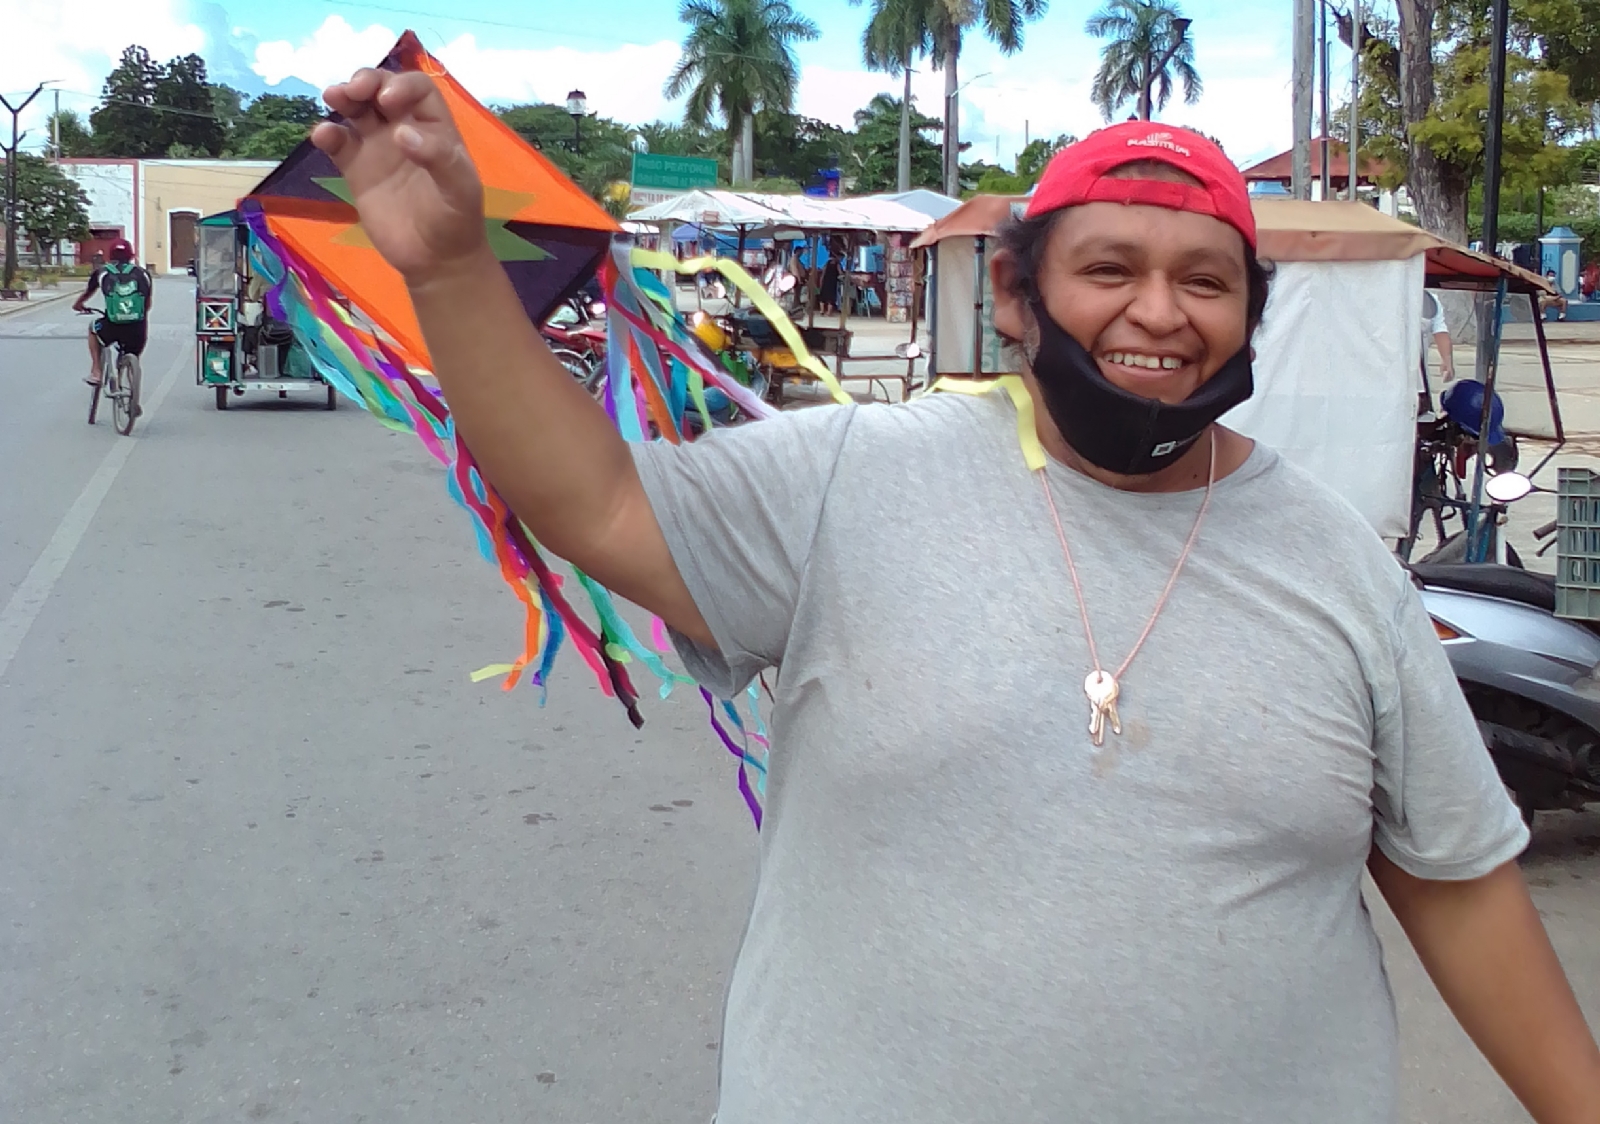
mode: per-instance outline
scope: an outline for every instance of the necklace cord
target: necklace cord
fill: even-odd
[[[1216,477],[1217,453],[1217,439],[1214,427],[1210,433],[1210,460],[1206,490],[1198,513],[1177,561],[1141,633],[1121,665],[1111,677],[1119,682],[1150,635],[1194,547],[1211,501]],[[1104,673],[1090,622],[1080,580],[1048,478],[1046,470],[1042,467],[1038,473],[1067,566],[1079,609],[1089,651],[1096,673]]]

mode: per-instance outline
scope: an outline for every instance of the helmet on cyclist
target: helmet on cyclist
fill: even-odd
[[[1474,437],[1478,436],[1483,410],[1485,386],[1476,379],[1463,379],[1455,382],[1445,389],[1441,397],[1441,406],[1448,417],[1463,430]],[[1506,437],[1503,426],[1505,409],[1499,395],[1494,394],[1490,408],[1489,441],[1491,446],[1504,444]]]
[[[127,240],[119,238],[111,243],[109,250],[109,256],[112,261],[123,263],[133,262],[134,256],[133,248]]]

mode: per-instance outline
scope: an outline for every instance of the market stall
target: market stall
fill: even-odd
[[[930,214],[897,201],[875,197],[844,199],[698,189],[630,214],[630,222],[658,225],[665,240],[686,223],[721,234],[732,234],[739,252],[754,239],[772,238],[788,246],[788,253],[804,262],[805,300],[800,311],[809,345],[818,356],[832,357],[836,377],[846,379],[846,360],[883,362],[901,357],[854,354],[849,319],[853,312],[880,310],[889,321],[907,323],[912,341],[916,336],[922,268],[911,241],[934,221]],[[881,273],[851,269],[861,249],[869,244],[883,247]],[[870,381],[899,381],[903,394],[909,385],[913,363],[907,360],[904,375],[862,375]],[[828,273],[839,277],[837,292],[824,284],[824,257],[834,263]],[[828,320],[837,314],[837,326],[818,323],[825,308]],[[797,370],[796,378],[809,377]]]

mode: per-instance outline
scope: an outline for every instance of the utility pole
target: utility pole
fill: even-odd
[[[1312,6],[1315,0],[1295,0],[1293,12],[1293,62],[1292,95],[1293,134],[1292,167],[1292,194],[1297,199],[1310,199],[1311,163],[1312,90],[1315,30]]]
[[[4,96],[0,96],[0,103],[12,115],[11,144],[6,150],[6,206],[5,219],[6,233],[4,277],[3,288],[15,289],[15,281],[17,250],[17,224],[19,216],[17,188],[17,168],[19,147],[23,134],[19,132],[20,116],[43,89],[42,82],[19,104],[14,106]]]
[[[912,69],[910,65],[911,59],[908,51],[903,63],[903,90],[897,159],[897,192],[904,194],[910,191],[911,169],[910,151],[911,145],[910,117],[912,104]]]
[[[1320,199],[1327,202],[1331,197],[1330,138],[1330,93],[1328,27],[1327,18],[1328,7],[1327,0],[1318,0],[1318,24],[1319,56],[1318,60],[1320,103]]]
[[[1504,100],[1506,72],[1508,17],[1508,0],[1493,0],[1489,72],[1489,100],[1486,138],[1483,207],[1483,251],[1491,255],[1497,254],[1498,236],[1498,213],[1502,171],[1501,165],[1503,140]]]
[[[1352,203],[1358,200],[1357,188],[1359,176],[1358,154],[1360,138],[1360,68],[1362,57],[1363,31],[1362,20],[1362,0],[1352,0],[1352,58],[1350,123],[1348,147],[1349,170],[1348,197]]]
[[[54,111],[52,119],[52,152],[55,163],[59,165],[61,157],[59,132],[60,126],[60,90],[56,89],[54,93]]]

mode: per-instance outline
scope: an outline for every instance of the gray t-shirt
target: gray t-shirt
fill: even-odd
[[[777,666],[761,877],[726,1003],[718,1124],[1029,1124],[1253,1121],[1364,1124],[1392,1121],[1396,1105],[1397,1029],[1378,944],[1361,899],[1361,876],[1372,845],[1420,877],[1465,880],[1516,857],[1528,837],[1494,770],[1419,599],[1376,535],[1344,501],[1263,446],[1219,484],[1196,548],[1150,638],[1122,681],[1122,733],[1094,752],[1081,682],[1091,667],[1077,606],[1043,496],[1018,447],[1015,408],[1002,395],[935,395],[906,406],[820,407],[683,445],[638,447],[634,456],[672,552],[721,652],[678,646],[693,675],[723,696]],[[1114,668],[1137,637],[1184,543],[1201,495],[1116,492],[1053,462],[1048,467],[1104,659]]]

